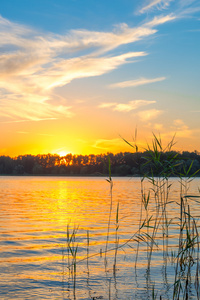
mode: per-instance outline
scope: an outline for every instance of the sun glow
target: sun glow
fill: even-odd
[[[61,151],[57,153],[58,155],[62,157],[62,156],[66,156],[68,153],[72,153],[68,151]]]
[[[65,156],[70,153],[73,154],[71,150],[68,148],[69,149],[63,148],[59,148],[61,149],[55,149],[50,152],[53,154],[57,154],[61,157]]]

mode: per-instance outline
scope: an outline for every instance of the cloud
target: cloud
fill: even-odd
[[[90,77],[99,76],[117,69],[120,65],[131,63],[140,57],[144,57],[147,53],[143,51],[135,52],[122,52],[119,56],[110,52],[123,45],[130,44],[155,34],[158,30],[153,27],[172,20],[173,16],[162,16],[151,21],[135,27],[130,27],[126,24],[120,24],[114,27],[113,31],[109,32],[105,32],[91,31],[82,29],[78,30],[70,30],[65,34],[61,35],[50,33],[42,33],[23,25],[12,22],[0,16],[0,97],[1,101],[0,108],[0,114],[4,122],[9,121],[22,121],[29,120],[36,121],[48,119],[74,116],[73,107],[69,106],[66,98],[59,99],[59,96],[55,94],[54,89],[65,85],[76,79]],[[118,86],[126,84],[133,86],[164,80],[166,78],[162,77],[154,79],[143,79],[122,83]],[[118,106],[117,110],[123,110],[122,106]],[[124,110],[130,109],[127,106]]]
[[[186,125],[185,125],[184,121],[180,119],[177,119],[173,121],[173,125],[172,128],[177,131],[183,131],[188,130],[189,127]]]
[[[45,85],[47,89],[55,87],[62,86],[70,82],[75,79],[80,78],[90,77],[102,75],[115,69],[119,66],[128,62],[127,59],[138,57],[146,55],[144,52],[131,52],[116,56],[92,57],[88,56],[73,58],[68,60],[64,60],[55,64],[48,70],[48,74],[46,73],[42,74],[40,83],[42,86]]]
[[[200,10],[200,6],[195,6],[197,7],[188,7],[184,8],[181,12],[180,10],[179,16],[180,18],[184,18],[192,15],[193,14],[198,13]]]
[[[70,31],[70,42],[73,46],[72,49],[78,51],[88,49],[95,47],[96,49],[95,54],[104,53],[116,48],[122,45],[133,43],[146,37],[154,34],[157,30],[153,29],[149,26],[144,26],[146,25],[130,28],[125,22],[116,26],[115,27],[113,32],[100,32],[84,30],[74,30]]]
[[[1,100],[1,106],[0,115],[3,122],[23,122],[27,120],[32,121],[40,121],[56,119],[59,117],[72,117],[73,113],[71,111],[71,106],[54,105],[50,103],[43,101],[43,97],[37,97],[33,94],[29,94],[21,95],[11,93],[3,96]]]
[[[172,124],[171,129],[174,131],[172,132],[176,132],[176,136],[180,138],[182,137],[186,138],[191,137],[194,132],[194,130],[191,130],[185,123],[182,119],[175,119]]]
[[[175,20],[178,17],[173,14],[169,14],[165,16],[161,15],[162,16],[156,16],[152,19],[154,20],[152,20],[146,24],[147,26],[152,27],[159,25],[161,25],[167,22]]]
[[[168,8],[170,4],[170,2],[175,1],[173,0],[150,0],[152,1],[148,1],[150,2],[140,10],[140,13],[145,13],[149,11],[150,10],[151,10],[156,7],[158,10],[159,8],[159,10]]]
[[[130,151],[131,149],[129,144],[125,143],[126,142],[122,139],[124,138],[116,138],[112,139],[100,139],[96,140],[92,146],[93,147],[96,149],[100,149],[101,151],[114,153],[118,153],[121,151]],[[143,152],[144,146],[145,146],[143,141],[141,140],[137,140],[137,145]],[[134,145],[136,143],[128,138],[126,140],[132,145]],[[133,148],[132,149],[133,151]]]
[[[103,103],[100,105],[98,106],[101,108],[111,108],[115,111],[123,112],[127,112],[138,109],[139,108],[147,105],[156,103],[156,101],[138,100],[132,100],[134,101],[130,101],[127,103]]]
[[[166,79],[166,77],[159,77],[151,79],[145,78],[141,78],[139,79],[126,81],[113,84],[112,84],[108,87],[113,88],[120,88],[131,87],[135,87],[147,84],[158,82],[162,81]]]
[[[111,103],[103,103],[98,106],[100,108],[109,108],[117,105],[118,104],[113,102]]]
[[[168,128],[169,127],[166,127],[161,126],[161,130],[162,128],[163,127],[162,133],[162,137],[167,138],[169,138],[175,135],[176,135],[176,138],[194,138],[196,139],[200,133],[200,129],[198,128],[192,129],[187,125],[185,123],[182,119],[175,119],[172,123],[172,124],[169,131]],[[160,124],[156,124],[155,123],[154,128],[160,130],[159,125]],[[158,125],[158,128],[156,128],[157,126],[155,125]],[[161,123],[160,125],[162,125]]]
[[[161,110],[153,109],[149,109],[151,110],[146,110],[138,112],[138,115],[140,119],[144,122],[149,121],[156,118],[161,114],[164,112]]]
[[[168,15],[164,16],[161,15],[154,18],[154,22],[153,20],[148,23],[145,24],[149,26],[150,29],[150,25],[154,26],[162,24],[169,21],[174,20],[172,19],[184,18],[188,16],[192,16],[194,14],[199,12],[200,10],[199,1],[197,0],[147,0],[145,5],[140,9],[139,13],[143,14],[144,13],[154,12],[157,11],[165,10],[167,9],[172,11],[172,13]],[[156,19],[159,20],[159,22],[156,22]],[[173,7],[171,7],[171,4],[173,4]]]
[[[12,121],[4,121],[0,122],[1,123],[9,124],[10,123],[21,123],[29,121],[41,121],[52,120],[56,120],[56,118],[44,118],[42,119],[32,119],[28,120],[30,119],[24,119],[23,121],[23,119]]]
[[[119,149],[120,147],[124,149],[125,144],[123,140],[120,138],[116,138],[114,139],[100,139],[96,140],[92,147],[100,149],[102,149],[102,151],[106,151],[113,152],[116,150],[114,149]]]
[[[196,2],[198,1],[196,0],[179,0],[179,4],[182,8],[183,7],[189,6]]]

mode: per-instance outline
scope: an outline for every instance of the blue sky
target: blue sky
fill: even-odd
[[[48,152],[67,153],[99,153],[124,151],[128,150],[121,139],[120,135],[131,141],[131,137],[137,125],[138,131],[138,142],[141,146],[152,137],[152,131],[160,135],[166,143],[176,132],[178,150],[200,150],[199,136],[200,132],[199,122],[200,104],[199,94],[200,46],[200,1],[185,0],[99,1],[54,0],[26,1],[2,0],[0,11],[0,99],[1,155],[35,154]]]

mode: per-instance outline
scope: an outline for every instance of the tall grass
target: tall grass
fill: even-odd
[[[153,134],[153,138],[152,145],[147,144],[144,159],[145,161],[144,166],[149,164],[151,172],[145,173],[141,180],[141,201],[140,218],[138,230],[132,234],[130,238],[120,244],[119,237],[120,220],[119,215],[120,211],[118,202],[115,214],[115,235],[113,243],[116,247],[110,248],[108,247],[110,236],[111,217],[113,213],[113,181],[111,175],[111,163],[108,157],[108,167],[109,175],[107,180],[110,188],[110,206],[108,216],[107,234],[105,244],[105,250],[100,249],[100,255],[104,254],[105,271],[107,272],[107,252],[113,252],[113,276],[116,281],[116,268],[118,251],[128,246],[137,250],[133,254],[135,261],[135,271],[137,274],[138,263],[140,251],[140,247],[146,245],[146,251],[147,259],[146,263],[147,277],[147,282],[151,282],[150,277],[150,273],[152,265],[152,257],[156,251],[162,249],[163,259],[163,264],[166,270],[168,263],[173,263],[174,267],[174,282],[169,287],[173,299],[189,299],[192,293],[196,292],[196,299],[200,299],[199,270],[200,272],[199,259],[199,234],[197,220],[191,209],[191,203],[195,201],[199,204],[199,196],[192,195],[188,194],[190,181],[194,178],[195,174],[189,176],[192,166],[192,164],[186,169],[185,165],[182,172],[177,173],[177,167],[180,163],[177,158],[177,153],[173,154],[171,150],[174,144],[174,137],[164,148],[161,138]],[[81,260],[77,261],[76,257],[78,249],[78,245],[76,241],[76,234],[78,229],[74,227],[70,234],[69,225],[67,228],[67,245],[68,267],[70,273],[72,277],[74,294],[75,296],[77,264],[85,260],[87,261],[88,277],[89,275],[89,259],[99,255],[99,253],[90,253],[90,240],[89,231],[87,231],[86,253],[86,257]],[[178,176],[180,185],[180,200],[176,201],[170,198],[171,183],[170,182],[170,176]],[[151,294],[148,299],[165,299],[165,295],[157,291],[154,283],[150,284]],[[171,233],[170,231],[175,225],[178,232],[177,246],[170,245]],[[179,211],[179,215],[175,218],[170,216],[170,208],[171,204],[176,205]],[[111,300],[111,282],[109,278],[108,293]],[[133,146],[124,139],[124,141],[133,147],[137,151],[136,137]],[[162,152],[167,154],[167,159],[163,160]]]
[[[69,273],[69,279],[68,284],[70,280],[70,277],[72,281],[73,293],[73,298],[76,299],[76,282],[77,266],[77,262],[76,258],[78,249],[78,244],[76,241],[76,236],[78,229],[79,228],[74,226],[74,227],[71,232],[70,230],[69,223],[67,226],[67,236],[66,243],[67,253],[67,257],[68,265],[67,265]]]
[[[113,181],[111,175],[111,165],[110,158],[108,155],[108,167],[109,175],[108,179],[105,180],[109,183],[110,189],[110,205],[109,216],[107,230],[107,235],[105,251],[105,261],[104,259],[105,265],[105,269],[107,265],[107,256],[106,258],[108,247],[109,238],[110,226],[112,210],[113,194],[112,195],[113,185]]]

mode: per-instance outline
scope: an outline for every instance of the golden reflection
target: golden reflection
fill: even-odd
[[[0,252],[1,269],[11,265],[13,276],[19,283],[21,279],[34,279],[35,281],[62,280],[72,284],[72,278],[67,278],[69,269],[68,259],[72,262],[71,254],[77,246],[76,261],[77,265],[76,272],[76,281],[80,280],[81,286],[87,278],[87,285],[90,286],[90,280],[95,285],[100,286],[98,280],[113,276],[113,261],[115,246],[117,204],[119,200],[119,226],[118,231],[119,245],[125,244],[123,249],[119,248],[117,254],[117,267],[116,272],[122,272],[124,277],[133,285],[133,280],[135,273],[135,255],[137,248],[135,236],[129,246],[125,243],[138,231],[141,210],[140,203],[140,179],[114,178],[113,197],[111,220],[107,257],[109,265],[105,273],[104,258],[104,253],[107,236],[109,214],[111,198],[108,182],[103,178],[55,177],[7,177],[0,180],[0,192],[2,219],[0,220],[2,245]],[[147,262],[147,245],[143,242],[140,246],[139,259],[137,265],[139,272],[146,272]],[[69,225],[69,233],[72,234],[74,226],[79,226],[74,238],[74,245],[70,244],[72,252],[67,252],[69,245],[67,241],[67,225]],[[163,258],[160,254],[161,247],[152,266],[157,270],[163,263]],[[173,178],[175,194],[172,192],[172,200],[177,200],[178,185]],[[173,246],[178,233],[174,230],[173,237],[169,242],[169,246]],[[178,215],[171,203],[171,217]],[[115,289],[121,284],[126,286],[126,283],[118,283],[115,277]],[[155,208],[153,204],[149,212],[153,212]],[[148,183],[145,183],[145,190],[149,188]],[[89,240],[87,240],[87,230],[89,230]],[[88,268],[86,262],[89,255]],[[79,290],[77,294],[83,292]],[[157,282],[161,279],[156,278]]]

